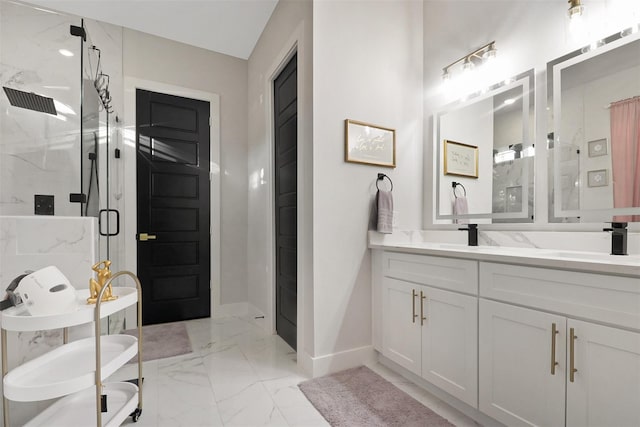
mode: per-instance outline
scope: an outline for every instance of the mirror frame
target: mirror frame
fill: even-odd
[[[561,92],[561,73],[564,69],[576,64],[593,58],[634,42],[640,42],[640,32],[624,36],[621,31],[614,34],[602,39],[602,45],[594,49],[588,49],[589,46],[571,52],[547,63],[547,105],[549,109],[549,123],[553,124],[548,134],[553,134],[553,147],[559,147],[561,143],[560,127],[562,115],[561,110],[561,97],[553,95]],[[553,167],[553,199],[549,198],[553,203],[553,213],[555,219],[564,218],[579,218],[586,213],[596,215],[610,216],[627,215],[640,215],[640,207],[596,209],[585,209],[563,210],[561,202],[562,198],[562,188],[560,176],[560,156],[554,156]],[[547,218],[551,224],[553,218]]]
[[[517,224],[532,223],[535,207],[529,213],[529,200],[533,201],[535,196],[535,181],[532,189],[527,185],[523,185],[521,210],[517,212],[504,212],[496,213],[490,212],[470,213],[462,215],[450,214],[440,214],[440,195],[442,171],[442,147],[444,138],[440,137],[441,129],[441,117],[446,114],[492,97],[505,91],[519,86],[523,86],[523,122],[522,129],[524,146],[535,147],[536,135],[535,70],[532,68],[503,81],[490,86],[486,91],[473,93],[464,99],[446,105],[434,113],[433,139],[434,169],[435,177],[434,182],[434,217],[434,221],[466,219],[511,219],[522,220],[511,222]],[[531,167],[525,167],[523,171],[523,182],[530,183],[530,174],[534,174],[535,170],[535,156]]]

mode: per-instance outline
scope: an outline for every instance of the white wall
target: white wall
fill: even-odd
[[[312,95],[312,1],[280,0],[248,61],[248,182],[248,296],[250,314],[266,316],[260,325],[270,332],[275,330],[274,316],[275,302],[274,278],[273,181],[273,102],[272,95],[274,78],[293,52],[297,52],[298,72],[298,290],[298,359],[301,363],[313,353],[313,296],[312,257],[313,244],[312,227]]]
[[[366,235],[370,212],[370,204],[375,194],[377,172],[389,174],[393,181],[394,208],[398,228],[419,228],[421,223],[423,134],[422,129],[422,42],[423,38],[422,3],[417,1],[315,1],[313,7],[313,168],[314,310],[315,324],[314,374],[329,370],[337,370],[351,364],[359,364],[371,348],[371,267]],[[397,168],[393,169],[344,162],[344,119],[353,119],[396,129]]]
[[[132,30],[125,29],[123,35],[123,69],[125,77],[133,77],[220,95],[221,150],[220,168],[221,192],[221,221],[222,225],[221,244],[221,304],[247,302],[247,249],[246,245],[247,221],[247,125],[247,61]]]
[[[466,0],[448,1],[424,0],[424,21],[425,33],[424,54],[425,70],[424,74],[425,138],[425,189],[424,228],[433,227],[433,177],[430,172],[433,161],[433,133],[432,120],[434,111],[454,100],[442,92],[442,68],[487,43],[496,40],[500,74],[495,74],[496,78],[514,75],[532,68],[536,70],[536,187],[538,191],[536,199],[536,222],[547,217],[547,196],[544,191],[547,187],[547,168],[546,135],[551,126],[547,124],[545,71],[547,62],[585,45],[594,39],[610,34],[623,28],[622,22],[632,15],[620,5],[638,8],[638,2],[619,0],[594,0],[585,5],[585,20],[589,35],[576,36],[569,31],[566,1],[507,2],[496,0],[478,1]]]

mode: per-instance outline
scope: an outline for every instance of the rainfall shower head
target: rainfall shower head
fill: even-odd
[[[18,107],[54,115],[57,115],[57,113],[53,98],[50,98],[36,94],[32,92],[26,92],[10,88],[3,86],[4,91],[11,105]]]

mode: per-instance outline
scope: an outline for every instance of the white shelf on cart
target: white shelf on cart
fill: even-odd
[[[87,304],[86,300],[90,296],[89,289],[80,289],[76,291],[76,296],[78,303],[78,309],[73,312],[53,315],[37,316],[29,315],[24,305],[9,308],[1,312],[1,327],[8,331],[33,331],[57,329],[89,323],[94,321],[95,311],[95,304]],[[104,318],[137,303],[137,288],[114,286],[112,294],[119,297],[115,300],[101,303],[100,317]]]
[[[27,423],[25,427],[45,426],[50,427],[65,427],[96,426],[96,397],[95,386],[80,392],[62,398]],[[138,387],[131,383],[124,382],[104,383],[102,393],[107,395],[107,412],[102,413],[102,424],[106,427],[118,426],[136,409],[138,402]]]
[[[95,385],[96,354],[95,347],[95,337],[90,337],[61,346],[37,358],[27,362],[10,371],[4,378],[4,393],[6,398],[15,401],[36,401],[54,398],[77,392]],[[101,373],[102,379],[107,378],[134,356],[137,354],[137,338],[129,335],[106,335],[101,337]],[[95,403],[89,406],[95,411]]]

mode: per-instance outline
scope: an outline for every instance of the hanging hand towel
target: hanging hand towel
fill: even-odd
[[[377,207],[377,231],[381,233],[390,234],[392,233],[393,216],[393,200],[391,191],[378,190],[376,197]]]
[[[453,211],[454,215],[468,214],[468,205],[466,197],[462,196],[455,197],[455,199],[453,207]],[[468,224],[468,219],[457,219],[456,222],[458,224]]]

